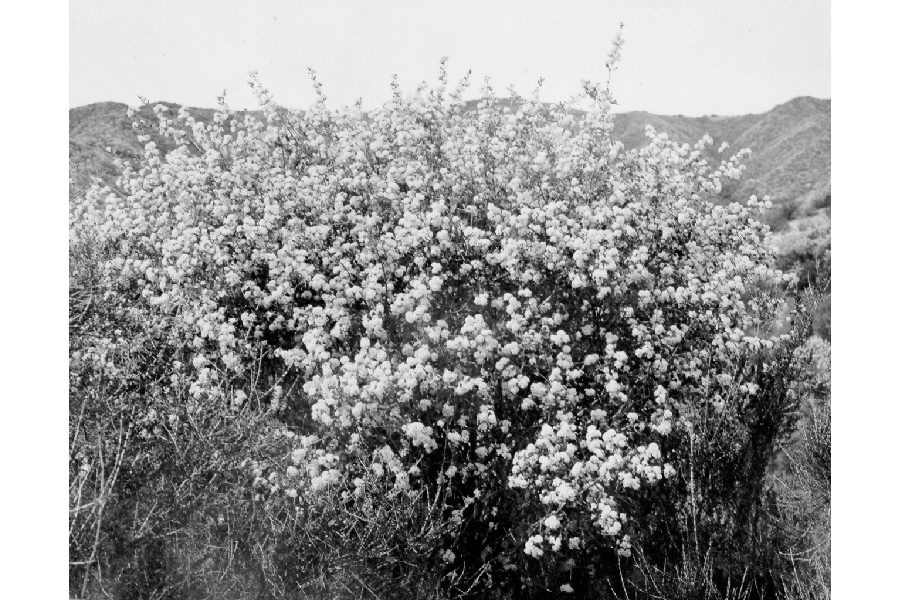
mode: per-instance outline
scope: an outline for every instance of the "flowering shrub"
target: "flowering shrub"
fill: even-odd
[[[282,111],[256,79],[251,79],[266,119],[236,119],[224,103],[209,124],[157,105],[155,129],[175,145],[165,157],[147,133],[148,123],[134,123],[147,146],[140,165],[124,164],[115,191],[96,185],[72,205],[71,244],[106,248],[97,276],[104,300],[161,329],[172,354],[164,389],[180,390],[177,402],[185,414],[265,412],[284,425],[289,452],[246,458],[257,498],[276,506],[309,505],[322,493],[361,503],[376,488],[409,495],[438,490],[450,526],[434,553],[460,590],[536,564],[553,565],[554,590],[574,591],[565,573],[605,548],[627,558],[642,526],[630,511],[647,490],[685,479],[685,443],[710,414],[733,426],[760,391],[759,378],[742,364],[767,356],[788,339],[767,334],[766,323],[782,306],[771,290],[786,279],[773,265],[767,229],[756,216],[768,203],[717,204],[723,183],[741,176],[743,151],[713,166],[701,159],[708,137],[690,148],[648,128],[648,146],[628,152],[611,140],[610,94],[587,82],[581,100],[550,106],[515,96],[516,111],[501,105],[486,82],[478,107],[468,111],[461,99],[469,78],[451,91],[443,67],[438,85],[404,95],[395,81],[393,99],[375,111],[329,107],[313,74],[319,101],[306,112]]]

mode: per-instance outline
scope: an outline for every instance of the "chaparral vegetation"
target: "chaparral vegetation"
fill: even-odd
[[[828,596],[830,443],[828,343],[809,336],[817,295],[777,268],[764,217],[768,199],[720,202],[723,186],[741,176],[743,151],[711,164],[702,156],[712,140],[685,147],[648,128],[646,146],[628,151],[610,139],[612,98],[607,86],[585,83],[582,98],[555,105],[515,96],[516,109],[499,103],[487,82],[477,107],[466,108],[467,78],[453,87],[443,66],[437,83],[405,95],[395,81],[393,98],[379,109],[331,108],[313,74],[319,101],[303,113],[283,110],[255,78],[251,81],[265,118],[237,117],[223,102],[209,123],[157,106],[154,120],[134,120],[146,152],[137,164],[123,163],[115,187],[94,186],[72,202],[70,238],[70,585],[73,596],[129,598],[808,598]],[[150,133],[170,139],[176,148],[163,156]]]

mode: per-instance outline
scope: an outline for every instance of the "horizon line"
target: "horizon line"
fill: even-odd
[[[645,109],[616,109],[618,105],[614,104],[611,110],[612,114],[645,113],[658,116],[692,118],[719,117],[734,117],[765,114],[778,107],[796,100],[808,98],[813,100],[831,102],[832,97],[822,97],[806,94],[802,94],[772,105],[769,109],[758,112],[732,113],[718,113],[714,112],[699,114],[672,113],[656,112]],[[185,107],[189,110],[216,110],[211,106],[192,106],[169,100],[161,100],[149,101],[145,104],[131,104],[117,100],[99,100],[76,106],[69,106],[69,111],[76,110],[102,104],[120,104],[127,107],[152,106],[158,104],[165,104]],[[250,108],[245,106],[240,108],[234,107],[228,107],[235,112],[261,112],[261,107]],[[292,111],[302,112],[307,109],[288,106],[276,103],[280,107]],[[483,96],[464,100],[465,103],[476,102],[483,98]],[[509,100],[512,96],[496,96],[497,101]],[[545,101],[541,104],[550,105],[558,104],[561,102]],[[335,105],[335,108],[345,108],[351,106],[347,104]],[[380,105],[373,108],[364,109],[365,113],[380,107]]]

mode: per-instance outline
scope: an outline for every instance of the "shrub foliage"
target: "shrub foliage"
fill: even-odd
[[[450,90],[443,66],[438,84],[404,95],[395,81],[393,98],[375,111],[329,107],[313,74],[319,101],[306,112],[283,111],[256,79],[252,80],[266,119],[238,118],[223,104],[208,124],[157,105],[153,121],[134,123],[147,147],[139,165],[124,164],[115,188],[94,187],[71,205],[71,577],[75,591],[113,590],[122,597],[361,597],[545,596],[639,590],[639,575],[685,557],[718,557],[698,568],[709,590],[722,590],[731,577],[772,581],[772,548],[765,543],[767,474],[781,436],[792,428],[806,363],[796,350],[807,335],[802,305],[786,318],[783,284],[760,217],[767,202],[719,205],[722,184],[741,176],[743,151],[713,166],[701,157],[708,138],[689,148],[649,129],[646,147],[628,152],[610,139],[612,99],[603,87],[586,83],[582,99],[553,106],[515,96],[516,111],[499,103],[488,83],[474,111],[461,100],[469,79]],[[166,156],[149,139],[150,127],[176,146]]]

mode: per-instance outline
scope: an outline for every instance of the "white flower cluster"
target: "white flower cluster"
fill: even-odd
[[[235,409],[302,410],[318,437],[299,446],[285,475],[295,496],[301,478],[313,490],[366,476],[391,477],[399,487],[443,481],[467,486],[464,506],[521,489],[535,490],[544,517],[524,550],[535,557],[562,547],[577,548],[591,535],[609,536],[627,553],[626,516],[619,498],[673,474],[660,447],[695,405],[707,403],[720,374],[733,373],[735,357],[772,341],[753,337],[764,307],[753,298],[756,285],[779,281],[764,226],[753,217],[758,204],[719,206],[712,201],[726,180],[741,175],[740,156],[713,167],[699,157],[707,139],[691,149],[648,129],[648,146],[629,152],[610,140],[609,102],[586,85],[595,107],[584,113],[567,104],[551,107],[519,98],[517,112],[501,106],[487,86],[477,109],[467,110],[460,98],[467,81],[451,93],[443,75],[438,87],[395,98],[371,114],[356,107],[332,111],[322,100],[305,113],[288,113],[278,108],[254,80],[267,120],[239,119],[223,107],[209,124],[157,107],[158,131],[176,146],[166,156],[150,141],[139,166],[124,165],[117,192],[95,186],[73,207],[72,236],[116,247],[116,257],[102,265],[109,295],[172,323],[171,334],[186,355],[184,372],[192,399]],[[578,530],[571,515],[588,516],[593,530]],[[512,474],[498,483],[497,471]]]

